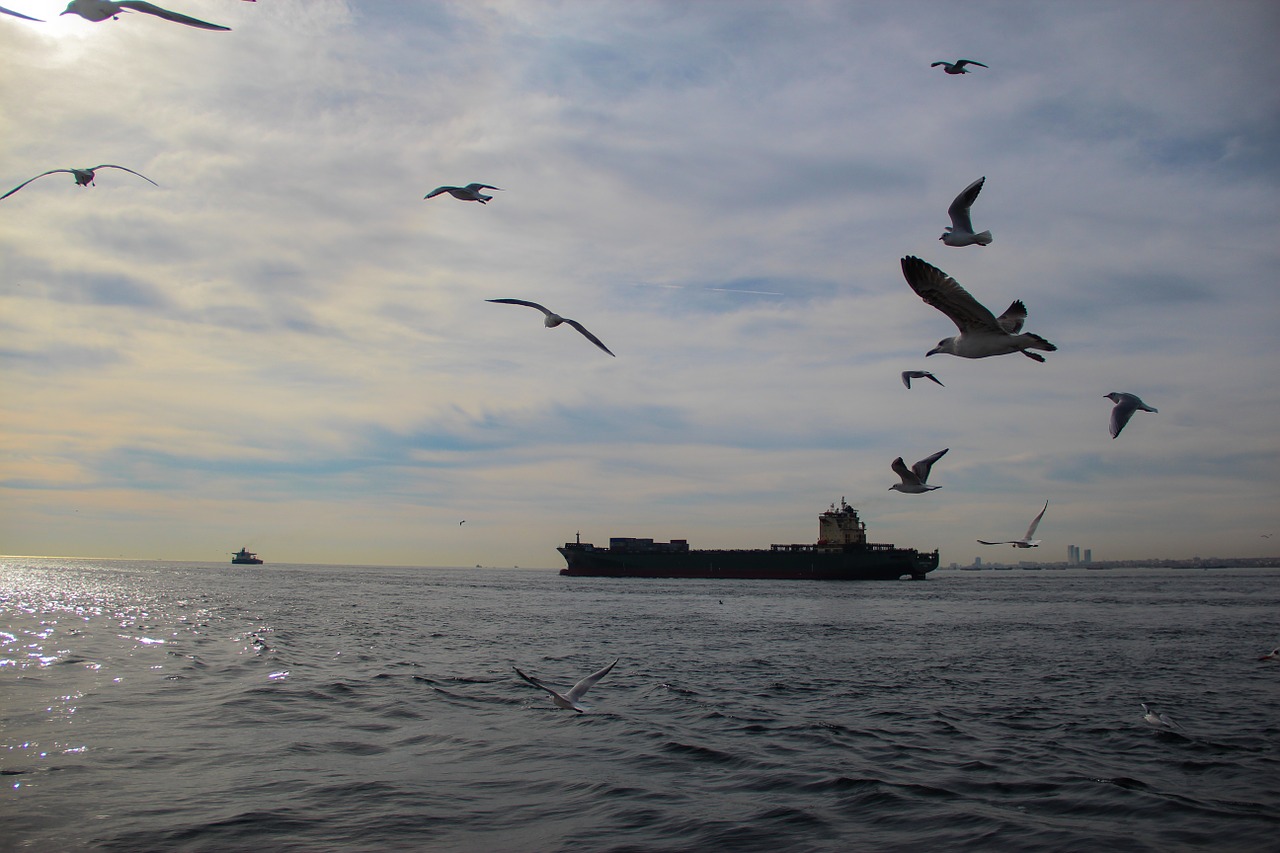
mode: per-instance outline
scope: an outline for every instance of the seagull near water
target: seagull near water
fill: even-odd
[[[1113,439],[1117,438],[1120,433],[1131,418],[1135,411],[1140,410],[1158,414],[1158,410],[1145,404],[1138,396],[1124,392],[1112,392],[1102,396],[1111,400],[1115,403],[1110,416],[1109,426],[1110,434]]]
[[[550,694],[552,701],[557,707],[582,713],[587,709],[578,703],[589,689],[611,671],[621,659],[616,659],[612,663],[596,672],[580,680],[569,690],[563,694],[514,667],[515,672],[524,680]]]
[[[891,486],[889,490],[894,490],[909,494],[919,494],[940,488],[939,486],[927,485],[927,481],[932,465],[948,452],[949,447],[926,458],[916,462],[909,470],[900,456],[891,463],[891,469],[901,477],[902,482]]]
[[[901,259],[902,271],[910,287],[927,303],[948,316],[957,326],[961,335],[941,340],[926,356],[943,353],[974,359],[1019,352],[1038,362],[1044,362],[1044,357],[1029,350],[1056,351],[1057,347],[1038,335],[1020,332],[1028,312],[1022,300],[1015,300],[998,319],[946,273],[914,256],[908,256]]]
[[[1174,730],[1179,729],[1182,727],[1165,714],[1159,713],[1151,710],[1146,703],[1140,703],[1144,713],[1142,718],[1144,722],[1153,727],[1165,730]]]
[[[946,387],[931,372],[920,370],[910,370],[901,372],[901,379],[905,387],[911,389],[911,379],[922,379],[926,378],[941,386]]]
[[[84,187],[94,185],[96,174],[99,169],[110,168],[122,170],[140,177],[158,187],[155,181],[143,175],[125,167],[111,164],[103,164],[90,168],[81,169],[67,168],[50,170],[26,181],[1,196],[0,201],[8,197],[39,178],[53,174],[65,172],[73,175],[78,186]]]
[[[939,61],[931,63],[931,67],[943,66],[945,73],[952,75],[957,75],[970,73],[965,66],[972,65],[988,68],[985,64],[977,61],[966,59],[959,59],[956,63],[951,63],[944,61]]]
[[[600,340],[577,321],[563,317],[551,311],[538,303],[524,300],[509,298],[488,299],[487,302],[518,305],[534,308],[544,313],[544,327],[553,328],[563,323],[570,325],[607,354],[615,356]]]
[[[944,232],[939,238],[946,246],[959,247],[974,245],[985,246],[991,243],[993,239],[989,229],[979,233],[974,232],[970,216],[970,209],[983,187],[985,180],[985,175],[971,184],[956,197],[948,208],[948,213],[953,225],[944,228]]]
[[[217,31],[230,31],[229,27],[214,24],[164,9],[152,3],[141,0],[71,0],[62,14],[74,14],[93,22],[99,22],[109,19],[117,19],[120,13],[126,11],[137,11],[170,21],[202,29]]]
[[[447,193],[457,199],[465,201],[475,201],[484,204],[494,196],[482,194],[479,190],[488,189],[502,191],[500,188],[480,183],[470,183],[464,187],[442,186],[435,189],[426,195],[423,199],[430,199],[442,194]]]
[[[1259,661],[1280,660],[1280,646],[1257,658]]]
[[[1048,500],[1040,512],[1033,520],[1029,526],[1023,538],[1018,540],[989,541],[981,540],[975,540],[981,544],[990,545],[1009,544],[1016,548],[1027,548],[1038,547],[1042,540],[1032,538],[1048,506]]]

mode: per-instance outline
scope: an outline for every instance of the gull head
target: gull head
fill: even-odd
[[[941,340],[937,346],[926,353],[926,357],[941,353],[948,354],[955,354],[955,337]]]
[[[937,239],[944,241],[950,236],[953,229],[952,226],[944,226],[944,233]]]

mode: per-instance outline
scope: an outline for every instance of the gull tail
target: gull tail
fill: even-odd
[[[993,242],[992,232],[989,229],[980,233],[974,234],[974,241],[981,246],[985,246]]]

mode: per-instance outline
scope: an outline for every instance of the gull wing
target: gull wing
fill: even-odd
[[[912,472],[918,479],[921,484],[926,483],[931,470],[932,465],[948,452],[950,448],[947,448],[915,463],[912,467]]]
[[[992,541],[980,540],[976,540],[978,543],[988,545],[1011,544],[1015,544],[1015,540]]]
[[[544,684],[539,680],[526,674],[517,668],[513,667],[516,673],[527,682],[536,687],[549,693],[552,697],[560,699],[566,699],[559,692]]]
[[[910,287],[927,303],[948,316],[962,333],[977,331],[999,334],[1004,331],[991,311],[980,303],[952,278],[939,269],[914,256],[907,256],[902,259],[901,264],[904,275]]]
[[[574,328],[599,348],[611,356],[615,355],[593,334],[577,321],[563,317],[563,321]]]
[[[156,182],[142,174],[122,166],[110,164],[103,164],[95,167],[88,171],[95,172],[104,168],[112,168],[122,170],[128,172],[144,179],[156,186],[160,186]]]
[[[423,198],[428,199],[460,188],[449,186],[440,186],[429,193]]]
[[[467,185],[464,189],[474,192],[483,189],[492,189],[501,191],[501,188],[480,183],[472,183]]]
[[[0,7],[0,13],[5,13],[20,18],[31,21],[40,22],[45,22],[41,19],[37,19],[15,11],[8,9],[4,7]]]
[[[973,229],[970,217],[970,209],[983,187],[985,180],[985,176],[971,184],[956,197],[948,208],[948,213],[953,225],[953,230],[962,232],[973,233]]]
[[[921,484],[920,478],[910,469],[908,469],[902,457],[897,457],[891,464],[891,468],[895,473],[899,475],[903,483],[908,484]]]
[[[1048,506],[1048,502],[1047,500],[1044,507],[1031,523],[1027,530],[1025,537],[1025,541],[1031,541],[1040,522]]]
[[[957,68],[961,68],[966,65],[975,65],[986,68],[989,66],[977,61],[965,59],[960,59],[955,64]]]
[[[149,2],[143,2],[143,0],[122,0],[118,6],[153,15],[169,21],[207,30],[224,31],[230,31],[229,27],[217,25],[164,9]]]
[[[500,298],[498,299],[488,299],[487,302],[520,305],[534,308],[549,316],[553,313],[543,306],[537,303],[529,301],[511,298]],[[578,327],[583,333],[594,340],[594,337],[589,334],[585,330]],[[603,343],[595,342],[603,348]]]
[[[901,374],[901,380],[906,388],[910,389],[911,385],[911,379],[913,374],[908,371],[903,371]]]
[[[945,387],[931,372],[923,371],[921,377],[926,378],[943,387]]]
[[[587,691],[612,670],[620,660],[620,658],[598,671],[578,681],[568,692],[565,697],[571,701],[576,703]]]
[[[1020,300],[1015,300],[1003,314],[997,320],[1000,327],[1010,334],[1020,333],[1027,315],[1027,310],[1024,303]]]
[[[0,200],[4,199],[15,193],[30,183],[40,178],[48,175],[62,172],[73,173],[72,169],[53,169],[29,179],[6,193],[2,196],[0,196]]]
[[[944,66],[948,66],[951,64],[945,61],[938,61],[931,63],[931,67],[936,67],[940,65]]]
[[[1111,436],[1114,440],[1118,436],[1135,412],[1135,407],[1124,402],[1120,402],[1113,407],[1110,418],[1109,427]]]

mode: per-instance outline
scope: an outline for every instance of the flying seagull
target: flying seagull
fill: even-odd
[[[942,353],[973,359],[1019,352],[1036,361],[1043,362],[1044,357],[1029,350],[1057,351],[1055,346],[1040,336],[1030,333],[1020,333],[1027,314],[1026,308],[1021,300],[1015,300],[998,319],[953,279],[942,271],[914,256],[906,256],[901,261],[902,271],[909,285],[925,302],[946,314],[958,327],[960,335],[942,340],[926,356]]]
[[[971,184],[956,197],[948,208],[948,213],[953,225],[944,228],[944,232],[939,239],[947,246],[958,247],[973,245],[985,246],[991,243],[993,238],[989,230],[978,233],[974,232],[970,217],[970,209],[983,187],[985,180],[985,175]]]
[[[970,73],[965,67],[967,65],[975,65],[980,67],[989,68],[985,64],[973,60],[965,59],[959,59],[956,63],[951,63],[944,61],[939,61],[932,63],[930,67],[943,66],[945,72],[950,75],[956,75]]]
[[[65,172],[74,175],[76,184],[82,187],[94,185],[95,173],[99,170],[105,168],[119,169],[133,174],[146,180],[154,185],[159,186],[151,179],[126,167],[109,164],[103,164],[91,168],[79,169],[53,169],[29,179],[1,196],[0,200],[8,197],[32,182],[47,175]]]
[[[620,659],[615,659],[615,661],[602,669],[578,681],[570,690],[563,694],[544,684],[537,679],[526,674],[517,668],[512,667],[520,677],[529,683],[549,693],[553,702],[557,707],[582,713],[587,709],[577,703],[589,690],[593,686],[613,669]]]
[[[207,30],[230,31],[229,27],[214,24],[164,9],[152,3],[141,0],[71,0],[62,14],[74,14],[93,22],[99,22],[109,19],[118,19],[118,15],[123,11],[136,11],[152,15],[169,21]]]
[[[1019,540],[1010,540],[996,541],[976,540],[981,544],[990,545],[1009,544],[1016,548],[1027,548],[1038,547],[1042,540],[1032,538],[1048,506],[1048,500],[1045,505],[1029,526],[1024,537]]]
[[[484,204],[494,196],[482,194],[480,190],[485,189],[502,190],[500,188],[480,183],[470,183],[464,187],[442,186],[435,189],[426,195],[423,199],[429,199],[445,193],[451,194],[454,198],[465,201],[475,201]]]
[[[897,458],[891,464],[891,469],[900,476],[902,482],[891,486],[889,490],[895,490],[910,494],[919,494],[940,488],[940,487],[926,484],[932,465],[948,452],[949,447],[917,462],[908,470],[901,456]]]
[[[571,326],[602,350],[612,356],[614,355],[600,340],[577,321],[558,315],[541,305],[534,302],[510,298],[503,298],[499,299],[490,299],[485,301],[496,303],[519,305],[535,308],[544,314],[544,327],[552,328],[564,323]]]
[[[45,22],[41,19],[37,19],[15,11],[8,9],[4,7],[0,7],[0,13],[6,14],[26,20],[38,22]]]
[[[1111,413],[1109,424],[1110,434],[1113,439],[1117,438],[1136,410],[1158,413],[1158,410],[1145,404],[1138,396],[1123,392],[1112,392],[1103,396],[1112,400],[1115,404]]]
[[[911,379],[919,379],[926,378],[943,387],[943,384],[931,372],[920,370],[910,370],[901,372],[901,378],[904,386],[911,389]]]
[[[1144,722],[1154,727],[1166,730],[1172,730],[1182,728],[1177,723],[1166,715],[1151,710],[1146,703],[1140,703],[1144,713],[1142,718]]]

